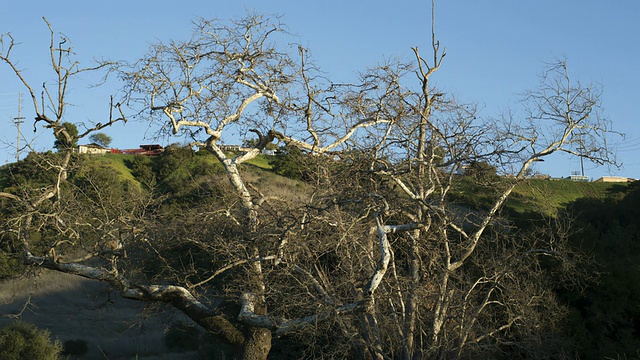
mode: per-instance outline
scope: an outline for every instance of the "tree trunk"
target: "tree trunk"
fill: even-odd
[[[245,332],[245,341],[242,348],[242,354],[238,357],[243,360],[266,360],[271,348],[272,334],[270,329],[266,328],[247,326]],[[259,262],[256,262],[253,267],[255,271],[253,275],[257,277],[256,282],[253,287],[254,290],[260,290],[259,295],[252,298],[255,302],[254,313],[257,315],[267,315],[267,308],[264,299],[264,285]]]
[[[379,332],[377,328],[377,322],[375,318],[375,311],[370,307],[364,312],[366,313],[360,315],[361,335],[364,346],[362,349],[362,358],[369,360],[384,360],[382,346],[380,341]]]
[[[446,270],[441,281],[439,292],[439,296],[436,302],[435,307],[434,314],[434,318],[432,326],[432,347],[439,348],[441,344],[441,334],[445,320],[448,314],[449,288],[448,284],[449,280],[449,274]]]
[[[270,330],[262,328],[248,327],[245,333],[245,342],[242,349],[242,354],[238,357],[243,360],[266,360],[271,348],[272,335]]]
[[[411,249],[409,265],[410,269],[410,281],[407,298],[407,304],[405,312],[405,326],[403,330],[404,334],[404,349],[403,360],[411,360],[414,358],[415,350],[415,340],[416,320],[418,309],[418,297],[416,294],[420,279],[420,271],[419,250],[417,240],[420,235],[420,230],[416,230],[414,236],[411,237]]]
[[[257,327],[247,326],[245,333],[245,342],[243,346],[243,351],[241,359],[246,360],[266,360],[271,348],[272,333],[270,329]],[[268,315],[267,307],[265,299],[265,285],[262,270],[262,265],[259,260],[251,264],[249,271],[249,287],[253,292],[256,295],[254,299],[255,303],[254,312],[258,315]],[[254,234],[257,225],[255,212],[252,208],[249,212],[255,215],[248,218],[250,228]],[[260,255],[258,249],[254,247],[254,256],[257,257]]]

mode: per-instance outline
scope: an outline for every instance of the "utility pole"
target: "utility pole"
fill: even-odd
[[[584,155],[586,151],[584,136],[584,134],[580,133],[577,134],[579,141],[579,147],[580,155],[579,155],[581,171],[581,176],[585,177],[584,166]]]
[[[14,123],[16,124],[17,130],[16,156],[16,161],[20,161],[20,141],[21,135],[20,124],[24,123],[24,118],[21,114],[22,106],[22,94],[20,91],[18,94],[18,116],[14,118]]]

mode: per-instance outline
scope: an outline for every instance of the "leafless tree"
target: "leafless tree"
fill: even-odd
[[[552,315],[542,324],[529,325],[541,314],[562,312],[545,286],[549,274],[569,267],[561,223],[550,223],[544,235],[533,236],[500,218],[500,210],[532,164],[557,151],[571,152],[604,164],[611,161],[604,137],[611,131],[599,112],[600,94],[571,80],[565,62],[554,63],[542,77],[541,87],[526,94],[526,118],[481,119],[473,105],[461,104],[430,86],[430,78],[439,70],[446,54],[433,34],[430,59],[413,48],[413,62],[390,62],[362,73],[358,84],[331,83],[314,65],[306,48],[286,46],[287,33],[279,20],[251,14],[231,23],[199,19],[189,40],[153,44],[146,56],[134,63],[102,63],[121,75],[127,96],[120,102],[138,110],[137,117],[156,125],[160,132],[189,136],[195,145],[213,154],[223,166],[227,183],[222,202],[203,202],[170,217],[153,212],[153,200],[139,192],[117,192],[99,170],[90,173],[74,184],[67,184],[71,152],[43,159],[55,175],[52,184],[32,193],[4,192],[2,197],[23,207],[24,214],[8,219],[24,251],[24,263],[111,283],[125,298],[169,303],[233,347],[240,358],[266,359],[275,337],[297,336],[319,326],[341,337],[336,349],[354,348],[358,357],[382,359],[393,358],[459,358],[471,351],[484,351],[486,344],[508,344],[535,326],[553,326]],[[259,187],[242,165],[275,140],[318,156],[309,156],[316,167],[303,197],[289,198]],[[64,63],[71,52],[51,31],[52,67],[59,76],[55,95],[46,90],[40,100],[12,60],[13,38],[4,36],[2,58],[29,89],[39,121],[56,133],[65,132],[61,122],[66,103],[66,84],[78,71],[76,62]],[[455,203],[463,183],[457,172],[473,162],[486,162],[500,169],[515,168],[511,177],[491,178],[486,205],[473,209]],[[231,155],[220,146],[225,133],[254,133],[259,138],[251,150]],[[208,259],[178,268],[170,257],[185,246]],[[31,236],[51,237],[46,248],[34,255]],[[151,257],[158,267],[152,277],[139,266]],[[122,116],[86,130],[81,137],[126,117]],[[552,258],[563,266],[543,268],[541,258]],[[51,103],[55,117],[45,116],[43,101]],[[80,202],[87,208],[71,209]],[[210,268],[196,268],[206,262]]]
[[[53,85],[43,81],[41,92],[37,93],[35,89],[27,79],[27,74],[19,68],[12,56],[17,44],[11,34],[5,34],[0,39],[1,51],[0,58],[19,79],[29,92],[33,108],[35,112],[34,128],[43,123],[43,128],[51,130],[56,137],[69,144],[73,143],[78,139],[118,122],[126,120],[121,110],[111,102],[109,121],[86,126],[80,134],[70,133],[63,120],[68,106],[67,91],[70,82],[81,73],[95,71],[108,65],[104,64],[89,68],[81,68],[78,62],[74,60],[70,40],[63,36],[57,36],[48,22],[44,19],[50,33],[49,51],[51,68],[55,75]],[[3,197],[10,199],[21,212],[18,217],[11,220],[17,228],[16,235],[23,249],[25,262],[31,264],[40,264],[40,259],[32,254],[32,246],[30,238],[34,235],[35,229],[40,229],[44,223],[54,224],[59,231],[68,235],[73,232],[66,221],[59,215],[65,201],[61,189],[65,184],[72,165],[72,148],[64,148],[55,156],[39,156],[35,153],[30,159],[37,163],[38,170],[49,173],[52,181],[34,189],[20,189],[21,193],[15,194],[3,193]],[[50,240],[48,246],[48,252],[54,255],[58,241]],[[113,117],[113,109],[120,112],[120,117]]]
[[[139,100],[134,96],[141,95],[147,109],[159,114],[173,134],[185,132],[194,138],[194,143],[213,153],[223,165],[238,207],[225,213],[234,234],[222,240],[227,243],[227,260],[201,279],[180,284],[149,283],[140,272],[130,268],[140,254],[135,252],[144,245],[168,266],[170,262],[159,252],[165,244],[154,225],[148,225],[150,201],[134,190],[123,190],[100,169],[90,170],[69,182],[69,172],[82,169],[70,148],[64,148],[57,154],[39,156],[34,160],[41,172],[52,174],[51,183],[40,189],[20,189],[21,194],[4,192],[2,197],[15,202],[13,209],[21,209],[5,220],[15,229],[15,240],[22,246],[24,263],[31,266],[56,270],[110,283],[126,298],[170,303],[208,330],[238,349],[239,356],[251,359],[266,358],[271,346],[271,334],[282,335],[325,320],[336,314],[352,313],[367,302],[364,295],[347,303],[321,308],[291,319],[269,314],[266,300],[269,289],[264,266],[276,266],[284,262],[291,223],[284,229],[259,224],[269,218],[268,204],[279,201],[251,187],[240,172],[240,164],[256,156],[275,136],[259,127],[247,129],[246,125],[260,122],[247,120],[248,109],[259,114],[264,112],[277,123],[286,124],[280,113],[287,115],[278,93],[287,93],[287,86],[299,75],[298,64],[269,41],[284,33],[280,25],[260,16],[249,16],[228,26],[216,21],[199,21],[190,42],[153,45],[149,55],[128,68],[123,64],[104,63],[89,69],[80,69],[73,59],[69,40],[63,36],[59,41],[51,26],[51,66],[58,76],[53,92],[45,85],[40,99],[12,58],[15,43],[11,35],[4,35],[2,59],[30,92],[36,114],[35,124],[42,122],[58,136],[71,144],[75,140],[62,123],[67,105],[67,84],[79,73],[108,67],[119,71],[128,87],[129,103]],[[200,293],[198,289],[214,284],[220,274],[239,273],[241,279],[236,302],[241,306],[234,316],[228,317],[215,301],[203,301],[207,295],[215,295],[215,289]],[[234,127],[257,133],[259,139],[254,150],[231,158],[218,146],[222,133]],[[205,238],[189,232],[175,243],[190,243],[215,249],[215,239]],[[118,105],[112,105],[122,116],[87,129],[76,137],[81,138],[126,118]],[[384,268],[371,271],[367,293],[373,293],[381,281]],[[196,231],[194,220],[212,213],[192,213],[186,224]],[[307,279],[308,273],[299,267],[296,272]],[[280,231],[279,236],[265,235],[265,231]],[[135,250],[130,257],[125,256],[128,248]],[[387,239],[381,231],[379,241]],[[197,141],[199,135],[204,135],[204,141]],[[212,230],[207,227],[201,232],[208,233]]]
[[[359,332],[373,357],[382,358],[397,353],[382,344],[400,344],[403,358],[436,357],[440,358],[461,357],[469,349],[482,350],[485,343],[512,344],[515,333],[532,327],[552,329],[562,312],[545,282],[551,271],[543,265],[544,259],[553,258],[562,265],[552,271],[565,270],[572,263],[565,230],[558,223],[548,224],[549,233],[535,240],[501,220],[500,211],[516,186],[523,181],[531,165],[556,152],[567,152],[601,164],[615,162],[607,146],[607,135],[615,134],[601,112],[600,89],[571,80],[565,60],[550,64],[541,77],[540,87],[524,94],[524,118],[481,119],[473,105],[461,104],[430,86],[430,79],[439,69],[446,54],[433,34],[430,60],[422,56],[416,47],[414,64],[387,64],[363,74],[361,89],[345,97],[347,125],[340,136],[316,129],[336,129],[316,123],[326,119],[315,117],[318,111],[335,119],[335,112],[325,110],[315,91],[307,91],[309,102],[298,112],[307,123],[308,141],[276,131],[276,138],[295,146],[322,154],[339,146],[345,151],[361,150],[370,156],[358,159],[368,161],[367,182],[390,184],[394,191],[351,183],[350,189],[361,189],[360,197],[375,197],[385,201],[385,212],[379,212],[374,222],[394,241],[383,242],[380,251],[387,260],[379,263],[386,280],[372,298]],[[511,169],[510,177],[494,178],[491,186],[484,189],[489,200],[483,208],[470,210],[455,204],[455,195],[464,187],[457,173],[468,165],[485,161],[502,170]],[[547,319],[546,325],[539,324],[537,319]]]

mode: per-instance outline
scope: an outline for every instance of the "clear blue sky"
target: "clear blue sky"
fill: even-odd
[[[534,86],[544,63],[560,57],[567,59],[573,76],[584,82],[598,82],[604,87],[604,107],[616,130],[628,134],[618,153],[623,170],[609,169],[586,164],[587,175],[595,178],[609,174],[640,178],[640,123],[638,113],[640,74],[638,66],[640,59],[640,1],[634,0],[545,0],[527,1],[505,0],[439,0],[436,5],[436,28],[438,37],[447,50],[447,56],[440,71],[434,79],[436,85],[463,100],[481,104],[483,116],[492,116],[509,106],[516,106],[517,94]],[[430,39],[430,0],[384,1],[335,1],[243,0],[233,1],[124,1],[90,2],[73,0],[56,2],[44,1],[11,1],[0,4],[0,33],[11,32],[21,46],[14,52],[28,79],[36,86],[52,77],[47,71],[48,30],[40,17],[46,16],[55,29],[70,38],[82,64],[89,66],[92,58],[126,59],[133,60],[143,55],[149,44],[157,40],[183,39],[190,35],[192,20],[198,17],[227,19],[245,14],[246,9],[269,14],[278,13],[304,46],[309,47],[318,64],[338,81],[346,81],[355,72],[374,65],[386,57],[410,58],[412,46],[420,46],[426,54]],[[17,93],[23,90],[4,66],[0,69],[0,164],[15,160],[16,128],[11,121],[17,114]],[[69,115],[71,121],[91,119],[100,122],[107,115],[109,94],[115,90],[116,82],[99,89],[87,89],[85,83],[72,86],[70,101],[75,105]],[[146,128],[140,124],[129,123],[104,131],[114,139],[112,147],[130,148],[146,142]],[[538,171],[556,176],[565,176],[580,169],[579,159],[559,155],[539,165]],[[26,101],[22,112],[27,120],[22,129],[27,139],[33,139],[37,150],[50,149],[54,141],[41,129],[34,134],[32,124],[33,112]]]

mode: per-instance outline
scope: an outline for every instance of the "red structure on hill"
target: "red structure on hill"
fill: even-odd
[[[152,144],[150,145],[140,145],[140,148],[136,149],[127,149],[121,150],[121,153],[125,154],[136,155],[140,155],[155,156],[161,154],[164,150],[162,146],[158,144]]]

